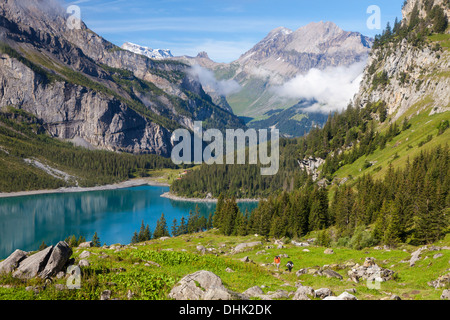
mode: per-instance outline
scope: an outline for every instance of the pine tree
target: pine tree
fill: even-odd
[[[167,224],[164,215],[164,213],[162,213],[161,217],[158,219],[157,224],[155,230],[153,234],[153,238],[155,239],[166,236],[170,236],[169,235]]]
[[[44,240],[39,247],[39,251],[41,251],[47,248],[48,247],[45,243]]]
[[[131,244],[135,244],[139,242],[138,235],[137,231],[135,231],[131,240]]]
[[[402,232],[400,223],[401,219],[398,208],[396,208],[395,203],[391,201],[387,204],[387,206],[389,212],[389,216],[388,216],[386,229],[384,235],[383,241],[386,245],[391,246],[396,246],[401,240],[401,236]]]
[[[173,221],[172,228],[171,227],[172,236],[175,237],[179,235],[178,232],[179,232],[179,228],[176,217]]]
[[[93,236],[92,241],[93,247],[99,247],[101,246],[100,239],[97,234],[97,232],[95,232]]]
[[[143,220],[142,219],[140,230],[138,234],[138,242],[142,242],[146,241],[145,232],[145,225]]]
[[[316,188],[311,195],[312,199],[311,200],[311,209],[309,219],[309,225],[310,231],[315,230],[320,230],[325,229],[328,225],[328,195],[326,189],[320,188]]]

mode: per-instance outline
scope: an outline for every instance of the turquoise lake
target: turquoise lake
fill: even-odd
[[[215,210],[216,203],[188,202],[171,200],[159,196],[169,191],[169,187],[155,186],[141,186],[123,189],[67,193],[57,193],[5,198],[0,198],[0,260],[5,258],[16,249],[27,251],[37,250],[43,241],[48,245],[53,245],[71,235],[84,236],[88,242],[96,231],[101,243],[109,245],[116,243],[129,244],[134,232],[139,230],[142,221],[150,226],[151,232],[155,229],[157,220],[164,214],[170,231],[174,218],[179,222],[182,216],[187,218],[190,210],[194,210],[198,204],[201,214],[206,217]],[[238,204],[243,212],[247,208],[250,212],[257,206],[257,202],[244,202]]]

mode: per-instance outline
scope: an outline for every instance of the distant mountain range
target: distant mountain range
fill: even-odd
[[[228,94],[226,98],[234,113],[250,121],[249,127],[274,126],[287,136],[300,136],[309,131],[314,121],[308,121],[308,115],[314,112],[304,110],[318,103],[316,97],[308,97],[294,94],[290,95],[281,94],[283,86],[302,75],[307,75],[312,69],[330,73],[335,68],[348,68],[359,62],[359,70],[354,78],[361,74],[374,40],[356,32],[344,31],[333,22],[322,22],[311,23],[294,31],[281,27],[273,30],[250,50],[235,61],[228,64],[213,62],[204,51],[196,57],[183,56],[171,58],[193,65],[197,64],[214,72],[218,81],[231,80],[236,81],[242,89]],[[328,114],[328,110],[336,110],[338,106],[327,106],[324,111],[319,112]],[[358,88],[358,83],[354,83],[353,90],[355,94]],[[324,121],[317,121],[315,125],[321,125]],[[313,115],[313,118],[322,119],[323,117]],[[280,114],[282,110],[291,109],[287,112]],[[349,95],[348,102],[353,97]],[[305,99],[311,102],[305,104]],[[325,86],[327,83],[319,83]]]
[[[173,56],[170,50],[166,49],[154,49],[143,46],[142,46],[128,42],[125,42],[121,47],[122,49],[130,51],[134,53],[146,56],[149,58],[154,59],[164,59],[173,57]]]

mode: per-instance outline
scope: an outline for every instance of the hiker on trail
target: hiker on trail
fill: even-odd
[[[288,261],[288,264],[287,262],[286,267],[289,268],[285,270],[291,272],[291,271],[294,265],[292,261]]]
[[[275,265],[276,265],[278,271],[281,261],[281,260],[280,256],[275,256],[274,261]]]

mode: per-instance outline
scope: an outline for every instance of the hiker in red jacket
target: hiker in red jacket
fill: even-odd
[[[275,256],[274,261],[275,265],[276,265],[278,271],[281,261],[281,260],[280,256]]]

